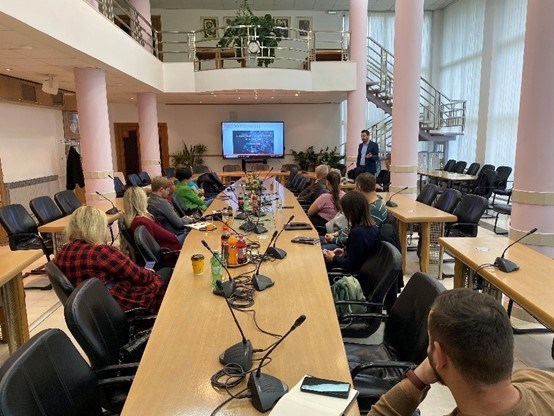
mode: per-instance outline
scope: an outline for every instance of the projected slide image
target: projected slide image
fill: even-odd
[[[246,155],[265,154],[272,154],[274,147],[274,131],[261,131],[233,131],[233,153]]]

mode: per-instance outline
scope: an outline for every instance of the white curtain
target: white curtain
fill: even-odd
[[[463,99],[467,100],[465,134],[449,144],[448,158],[467,161],[468,165],[475,160],[479,101],[480,82],[485,2],[481,0],[464,0],[455,3],[444,10],[443,37],[440,71],[440,86],[439,90],[451,99]]]
[[[514,167],[517,138],[524,43],[527,0],[506,0],[502,2],[497,2],[494,15],[494,25],[493,46],[487,127],[487,135],[485,161],[496,166],[504,165]]]

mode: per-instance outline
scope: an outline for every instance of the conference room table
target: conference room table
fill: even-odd
[[[419,263],[421,272],[429,273],[431,255],[432,249],[434,256],[434,263],[438,265],[437,278],[442,278],[442,252],[438,244],[438,238],[442,236],[444,232],[444,223],[457,221],[457,217],[453,215],[419,202],[415,200],[415,195],[410,195],[396,194],[392,200],[399,206],[395,207],[386,207],[389,212],[397,219],[398,225],[398,233],[402,250],[402,268],[405,273],[406,269],[407,243],[408,230],[409,224],[420,223],[421,250]],[[378,193],[387,202],[393,193]]]
[[[284,185],[284,183],[289,176],[291,171],[284,171],[274,170],[272,171],[256,171],[255,174],[261,179],[272,177],[280,177],[280,183]],[[217,174],[224,183],[228,183],[230,180],[243,178],[242,177],[246,174],[242,171],[234,171],[230,172],[216,172]],[[299,171],[299,173],[305,176],[309,179],[314,180],[316,179],[315,172],[309,172]],[[195,179],[202,174],[197,174],[197,176],[192,178]]]
[[[463,174],[457,173],[448,172],[441,170],[434,170],[432,171],[418,171],[420,185],[420,189],[422,189],[423,180],[423,176],[425,176],[436,179],[446,181],[450,189],[452,182],[472,182],[477,180],[478,176],[474,175]]]
[[[54,221],[42,225],[37,228],[40,233],[51,233],[52,235],[54,253],[56,253],[59,247],[66,243],[66,228],[70,219],[70,214]],[[107,214],[108,225],[113,224],[120,216],[123,209],[123,198],[116,198],[114,203],[115,207],[121,212],[114,214]],[[106,201],[100,201],[94,206],[104,211],[106,211],[113,207],[110,202]]]
[[[212,293],[209,261],[211,254],[200,244],[203,239],[214,249],[220,249],[221,223],[216,222],[217,230],[211,232],[192,230],[186,238],[150,338],[122,412],[122,416],[151,415],[161,416],[188,415],[209,415],[215,408],[229,397],[223,389],[214,389],[210,383],[210,377],[222,368],[218,355],[241,339],[224,299]],[[352,382],[320,246],[291,243],[291,239],[296,236],[318,237],[314,229],[299,231],[284,231],[277,241],[277,247],[287,250],[287,255],[283,260],[266,261],[261,265],[260,273],[275,280],[274,286],[254,294],[254,305],[250,308],[256,310],[256,321],[263,330],[283,335],[301,314],[306,316],[305,322],[293,332],[271,354],[271,362],[263,367],[262,372],[279,378],[291,388],[306,374],[329,379]],[[295,221],[309,222],[294,196],[275,181],[274,186],[285,206],[294,208],[277,210],[276,201],[268,208],[273,212],[262,218],[269,232],[259,235],[249,233],[248,238],[261,243],[260,252],[264,251],[275,229],[280,230],[292,214]],[[257,330],[251,313],[235,312],[245,334],[256,350],[266,348],[277,340],[273,337]],[[251,406],[250,399],[233,400],[219,411],[217,415],[256,415],[260,413]],[[197,253],[203,254],[206,259],[203,275],[193,275],[190,256]],[[255,265],[248,264],[229,270],[233,277],[243,273],[252,275]],[[215,199],[210,209],[217,209],[229,204],[235,206],[231,200]],[[359,415],[358,405],[353,403],[346,415]],[[231,390],[235,393],[246,388],[246,380]],[[231,226],[237,229],[242,222],[233,218]],[[268,188],[270,179],[263,184]],[[255,358],[264,354],[256,353]]]
[[[478,274],[524,309],[530,314],[550,329],[554,330],[554,260],[542,254],[523,244],[516,244],[507,250],[505,258],[514,262],[519,266],[519,270],[509,273],[502,272],[498,268],[490,266],[486,267],[481,266],[494,263],[496,259],[512,241],[502,237],[488,235],[471,238],[453,237],[444,237],[439,239],[439,243],[455,257],[454,279],[454,287],[465,287],[469,285],[470,270],[475,271],[479,269]]]
[[[0,295],[2,298],[2,304],[5,310],[5,323],[2,327],[7,329],[7,333],[2,334],[5,341],[7,339],[10,354],[29,339],[29,330],[23,284],[22,270],[29,266],[43,255],[42,250],[20,250],[16,251],[6,251],[0,252]]]

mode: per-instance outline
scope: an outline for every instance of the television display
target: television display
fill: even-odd
[[[284,158],[284,122],[279,121],[275,122],[221,122],[222,148],[223,159],[244,158]]]

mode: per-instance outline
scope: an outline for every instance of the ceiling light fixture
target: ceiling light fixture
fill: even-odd
[[[42,87],[42,91],[48,94],[54,95],[58,95],[59,84],[58,82],[54,80],[53,75],[48,75],[48,79],[43,82]]]
[[[335,15],[339,12],[336,10],[329,10],[328,9],[327,14],[331,15]]]
[[[12,68],[5,68],[5,70],[9,72],[13,70]]]

